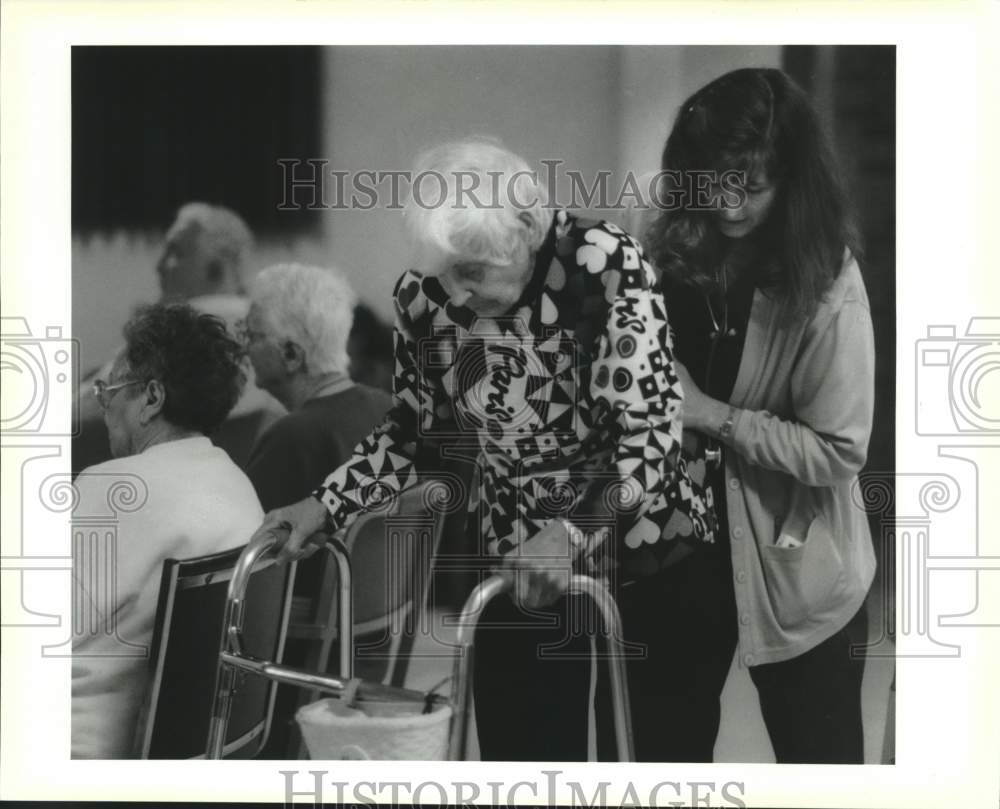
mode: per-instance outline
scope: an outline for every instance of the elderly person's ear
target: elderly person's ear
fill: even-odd
[[[535,240],[537,229],[538,231],[538,222],[531,214],[526,211],[521,211],[518,215],[518,220],[527,228],[526,239],[530,242]]]
[[[305,351],[300,345],[292,341],[286,341],[283,346],[282,351],[282,358],[285,369],[290,373],[296,372],[305,368]]]
[[[155,418],[160,415],[165,405],[166,399],[166,390],[162,383],[158,380],[152,378],[146,385],[142,393],[143,400],[143,404],[139,414],[139,420],[142,425],[147,425]]]
[[[531,252],[544,240],[546,234],[547,226],[543,225],[537,216],[533,215],[531,211],[520,211],[517,216],[518,220],[526,227],[523,232],[524,242]]]

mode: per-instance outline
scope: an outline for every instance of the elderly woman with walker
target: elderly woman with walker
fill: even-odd
[[[341,529],[374,502],[373,491],[395,493],[414,483],[416,443],[427,437],[455,444],[474,441],[479,453],[479,487],[471,499],[470,533],[497,567],[516,580],[514,595],[492,601],[478,633],[474,686],[481,756],[488,760],[586,760],[591,640],[573,627],[578,616],[574,597],[565,597],[570,574],[581,567],[606,579],[615,594],[634,587],[644,591],[622,615],[623,622],[650,625],[683,609],[685,599],[713,601],[714,593],[670,592],[662,576],[705,554],[714,541],[712,508],[701,487],[703,468],[681,453],[681,394],[658,280],[640,245],[618,227],[549,207],[537,177],[522,159],[490,141],[466,141],[435,148],[421,158],[414,179],[431,178],[427,187],[414,189],[405,218],[416,245],[416,269],[405,272],[395,286],[395,404],[384,422],[306,500],[268,513],[264,526],[289,528],[282,555],[299,557],[308,538],[320,528]],[[634,665],[654,670],[643,680],[685,702],[684,687],[699,676],[700,660],[680,660],[661,649],[672,640],[665,630],[643,640],[658,650]],[[671,717],[665,716],[635,739],[638,759],[661,760],[684,734],[668,730]],[[642,691],[633,694],[633,721],[645,711]],[[718,633],[704,632],[708,644],[719,646]]]

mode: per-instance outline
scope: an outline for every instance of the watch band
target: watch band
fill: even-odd
[[[723,440],[727,440],[732,437],[734,422],[737,412],[737,407],[730,405],[728,412],[726,417],[718,429],[718,437]]]

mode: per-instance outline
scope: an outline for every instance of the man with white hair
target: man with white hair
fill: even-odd
[[[243,219],[230,209],[201,202],[190,202],[179,208],[174,222],[167,233],[163,251],[156,267],[160,282],[162,301],[188,301],[202,297],[242,297],[245,293],[244,273],[253,248],[253,235]]]
[[[297,264],[280,264],[261,271],[251,283],[250,308],[242,328],[243,341],[256,376],[256,385],[267,391],[285,406],[289,413],[276,421],[255,443],[246,470],[265,511],[299,500],[310,493],[318,480],[349,458],[353,449],[384,416],[393,402],[387,392],[351,381],[347,345],[352,326],[355,295],[345,279],[333,270]],[[290,723],[300,694],[283,686],[278,693],[272,730],[265,755],[283,757],[289,745]],[[295,595],[315,600],[327,558],[321,555],[301,562],[296,573]],[[300,664],[306,660],[301,641],[291,640],[285,649],[285,662]]]
[[[701,652],[677,642],[677,626],[690,625],[712,645],[711,605],[724,585],[697,567],[714,540],[710,493],[681,453],[680,390],[658,278],[638,243],[616,226],[548,207],[539,178],[520,157],[489,141],[465,141],[436,148],[419,160],[406,218],[417,248],[417,268],[404,273],[395,287],[396,339],[395,403],[387,419],[303,501],[268,513],[265,525],[291,527],[282,554],[297,558],[306,539],[321,527],[340,529],[369,507],[373,481],[392,492],[414,483],[416,446],[425,439],[479,448],[479,480],[469,538],[515,580],[515,598],[492,601],[478,633],[474,689],[481,756],[493,760],[586,760],[591,640],[572,629],[579,605],[565,595],[572,568],[603,570],[620,598],[626,639],[646,645],[651,657],[628,663],[639,760],[673,760],[663,741],[683,740],[684,728],[670,725],[702,672]],[[676,587],[691,576],[705,587]]]
[[[352,327],[355,296],[345,279],[331,270],[295,264],[269,266],[256,277],[251,287],[251,304],[243,331],[246,348],[256,375],[256,384],[274,396],[289,412],[264,433],[254,446],[246,469],[266,511],[306,497],[321,477],[347,459],[355,445],[379,422],[391,405],[391,397],[383,391],[351,382],[346,344]]]

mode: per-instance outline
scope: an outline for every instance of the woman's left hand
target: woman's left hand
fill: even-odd
[[[565,522],[561,520],[553,520],[549,525],[502,557],[501,574],[513,581],[515,600],[524,607],[537,608],[550,605],[567,592],[577,551],[571,543]]]
[[[684,429],[703,430],[704,421],[701,417],[709,400],[694,381],[687,369],[681,362],[675,360],[675,370],[680,381],[683,395],[682,414]]]
[[[681,384],[683,394],[682,415],[682,421],[684,429],[696,430],[708,434],[714,434],[713,430],[724,420],[728,411],[728,405],[705,394],[695,382],[686,368],[683,364],[675,360],[674,366]]]

